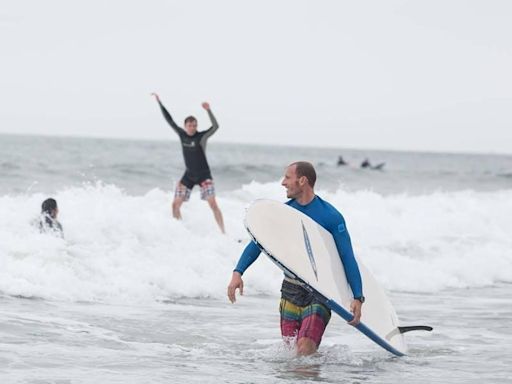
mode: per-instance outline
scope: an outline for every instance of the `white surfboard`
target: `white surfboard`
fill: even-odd
[[[350,312],[350,304],[353,298],[333,237],[329,232],[303,213],[285,204],[271,200],[257,200],[246,211],[245,226],[252,238],[264,253],[282,269],[304,283],[307,289],[311,290],[324,304],[347,321],[354,317]],[[365,300],[362,309],[361,322],[356,328],[379,345],[399,357],[407,353],[407,348],[403,333],[413,330],[431,330],[430,326],[400,327],[397,315],[385,292],[361,261],[357,260],[361,275]]]

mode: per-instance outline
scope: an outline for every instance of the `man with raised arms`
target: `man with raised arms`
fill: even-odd
[[[349,234],[347,230],[343,216],[332,205],[315,195],[314,188],[316,180],[316,173],[314,168],[309,162],[294,162],[287,167],[282,184],[286,188],[287,196],[290,200],[285,203],[307,215],[332,234],[349,283],[354,296],[350,309],[354,316],[348,324],[355,325],[359,323],[361,315],[361,308],[364,301],[361,276],[353,251]],[[331,315],[330,309],[317,300],[313,294],[305,288],[301,282],[285,274],[281,290],[280,315],[281,334],[286,341],[296,342],[298,355],[308,355],[316,352],[320,344],[322,337]],[[228,287],[228,297],[233,304],[236,300],[235,293],[237,288],[243,295],[243,283],[242,276],[245,271],[259,256],[260,250],[255,243],[251,241],[243,252],[233,273],[231,281]]]
[[[192,190],[195,185],[200,185],[201,199],[207,201],[214,214],[215,219],[222,233],[225,233],[223,217],[215,198],[215,190],[213,180],[206,156],[206,147],[207,141],[217,130],[219,126],[212,112],[208,103],[204,102],[202,106],[207,112],[211,121],[212,125],[208,130],[199,132],[197,129],[197,119],[192,116],[187,117],[184,122],[185,129],[178,126],[174,121],[170,114],[161,102],[159,96],[155,93],[153,93],[160,107],[162,114],[171,127],[178,135],[180,139],[186,169],[184,174],[176,187],[174,199],[172,205],[173,217],[177,219],[181,219],[181,214],[180,209],[183,202],[188,201]]]

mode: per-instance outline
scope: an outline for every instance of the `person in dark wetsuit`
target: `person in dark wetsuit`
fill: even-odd
[[[372,165],[368,159],[369,158],[365,158],[365,159],[361,164],[361,168],[366,168],[374,170],[382,170],[385,164],[385,162],[380,163],[374,166]]]
[[[348,165],[348,163],[344,160],[342,156],[341,155],[339,156],[338,157],[337,165],[340,166]]]
[[[58,212],[59,212],[56,200],[52,198],[49,198],[42,202],[41,213],[38,223],[38,226],[41,233],[48,233],[56,235],[63,238],[63,229],[61,223],[57,220]]]
[[[184,122],[185,129],[178,126],[160,100],[159,96],[155,93],[153,93],[160,107],[162,114],[171,127],[178,135],[180,139],[186,170],[180,181],[177,185],[174,198],[172,205],[173,217],[177,219],[181,219],[181,214],[180,209],[183,202],[188,201],[192,190],[195,185],[199,185],[201,192],[201,199],[206,200],[213,212],[216,221],[222,233],[225,233],[223,217],[215,198],[215,190],[213,180],[206,156],[206,147],[207,141],[217,130],[219,126],[212,112],[208,103],[204,102],[202,106],[207,112],[211,121],[212,125],[208,130],[199,132],[197,129],[197,121],[195,117],[191,116],[187,117]]]
[[[282,184],[286,189],[287,197],[292,199],[285,203],[305,214],[332,234],[334,241],[353,295],[350,309],[354,316],[349,323],[354,326],[360,322],[362,305],[364,301],[362,281],[358,265],[354,255],[349,234],[342,214],[333,206],[315,194],[314,189],[316,178],[316,173],[313,166],[307,162],[296,162],[287,167]],[[300,281],[286,274],[281,289],[280,316],[281,333],[284,340],[296,342],[298,355],[308,355],[316,352],[320,344],[322,337],[331,315],[331,311],[310,292]],[[232,274],[232,279],[228,286],[228,298],[233,304],[236,300],[236,289],[243,295],[243,284],[242,275],[260,255],[260,249],[254,242],[250,242],[243,252]]]

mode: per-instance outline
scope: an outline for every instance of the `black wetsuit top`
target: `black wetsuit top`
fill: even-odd
[[[193,135],[189,136],[184,129],[178,126],[174,121],[169,113],[159,100],[159,103],[163,116],[172,128],[178,135],[180,139],[185,163],[186,167],[186,171],[180,182],[188,188],[192,188],[194,185],[199,184],[208,179],[212,179],[211,172],[206,157],[206,146],[208,138],[212,136],[217,130],[219,126],[211,110],[207,110],[212,126],[206,131],[197,132]]]
[[[59,221],[51,216],[47,213],[42,213],[39,219],[39,229],[41,233],[51,233],[63,238],[63,228]]]
[[[366,168],[371,167],[371,165],[369,161],[370,160],[365,159],[361,164],[361,168]]]

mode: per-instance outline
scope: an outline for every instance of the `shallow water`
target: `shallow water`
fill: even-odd
[[[119,383],[134,382],[157,383],[169,382],[216,383],[316,382],[335,383],[394,383],[401,381],[412,383],[512,383],[512,304],[510,283],[493,287],[444,291],[435,294],[396,292],[391,295],[404,324],[428,324],[434,327],[433,333],[419,332],[406,334],[410,350],[405,358],[394,357],[334,316],[327,330],[319,352],[311,357],[297,357],[280,340],[278,325],[277,297],[245,294],[234,306],[225,300],[185,299],[148,305],[107,305],[95,303],[74,303],[7,297],[2,297],[0,303],[1,342],[0,347],[0,374],[4,382],[15,383]]]

